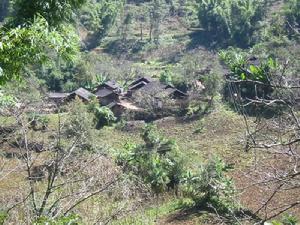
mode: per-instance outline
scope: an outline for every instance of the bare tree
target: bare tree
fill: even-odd
[[[300,143],[299,97],[300,89],[299,79],[287,75],[288,62],[281,67],[277,67],[274,69],[269,69],[263,71],[264,80],[255,79],[257,70],[252,66],[252,70],[247,69],[247,67],[241,67],[242,74],[239,76],[233,72],[227,75],[227,83],[233,105],[243,116],[246,127],[245,150],[254,153],[255,159],[252,170],[247,172],[246,177],[251,184],[243,189],[252,191],[259,196],[260,206],[253,212],[259,216],[265,221],[272,219],[285,212],[298,209],[300,205],[300,166],[299,162],[300,158],[300,151],[299,147]],[[259,65],[255,68],[262,69]],[[252,201],[255,201],[254,194]],[[259,195],[259,193],[264,193],[264,195]]]
[[[19,183],[21,194],[16,196],[10,196],[11,202],[6,200],[5,209],[8,214],[15,215],[17,210],[21,210],[26,213],[28,213],[28,221],[43,216],[54,218],[75,212],[78,206],[93,197],[114,189],[121,180],[120,171],[113,161],[106,155],[104,150],[99,146],[88,143],[90,132],[87,124],[79,125],[83,118],[77,118],[78,124],[75,123],[75,119],[66,114],[56,114],[57,124],[51,129],[39,136],[30,127],[31,122],[25,112],[27,107],[11,109],[11,115],[15,120],[16,125],[14,134],[6,144],[18,154],[19,159],[15,159],[17,166],[11,170],[26,179]],[[36,152],[33,143],[41,140],[43,138],[48,141]],[[1,171],[5,170],[7,164],[3,163],[0,169]],[[1,201],[8,197],[4,191]],[[68,113],[75,114],[75,108],[72,108]],[[9,170],[2,176],[9,176]],[[81,111],[83,117],[87,116]],[[78,105],[78,101],[72,105]],[[71,132],[72,136],[68,136]]]

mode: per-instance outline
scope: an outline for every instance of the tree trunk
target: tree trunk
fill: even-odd
[[[153,24],[151,22],[150,28],[149,37],[150,41],[152,41],[152,34],[153,28]]]
[[[143,38],[143,25],[144,24],[140,23],[140,39],[142,42]]]

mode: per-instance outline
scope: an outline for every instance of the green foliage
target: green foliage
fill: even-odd
[[[116,117],[115,117],[113,112],[110,109],[110,108],[103,106],[105,107],[96,107],[95,110],[95,115],[97,122],[97,127],[101,127],[105,125],[110,125],[114,122],[116,121]]]
[[[161,73],[159,79],[161,83],[168,85],[172,85],[172,81],[173,75],[169,69],[165,69],[167,70],[163,70],[165,71]]]
[[[232,212],[237,209],[237,205],[235,202],[235,190],[233,180],[226,175],[226,172],[232,168],[225,164],[220,158],[214,158],[207,163],[200,166],[198,172],[194,173],[190,171],[186,172],[181,182],[184,196],[192,200],[194,204],[190,203],[188,205],[199,206],[207,206],[211,205],[218,209],[218,211],[227,212]]]
[[[296,217],[290,214],[285,214],[282,219],[283,224],[286,225],[297,225],[299,221]]]
[[[208,96],[215,97],[219,92],[221,88],[222,83],[222,80],[218,74],[209,74],[204,76],[203,75],[202,81],[203,79],[203,84],[205,88],[204,93],[205,94]]]
[[[274,220],[270,223],[273,225],[297,225],[299,220],[294,216],[289,214],[284,214],[281,220]]]
[[[124,2],[123,0],[105,0],[99,1],[89,0],[85,5],[81,11],[80,21],[85,28],[90,32],[88,39],[86,42],[87,48],[90,49],[97,47],[110,30],[114,24],[117,16],[120,11],[123,8]]]
[[[50,0],[14,0],[14,15],[13,22],[15,25],[19,25],[30,22],[33,22],[35,17],[40,14],[44,18],[45,18],[49,26],[57,27],[59,25],[63,22],[71,22],[73,16],[75,11],[81,7],[87,0],[58,0],[54,1]]]
[[[28,120],[31,124],[32,128],[36,130],[37,129],[39,128],[37,127],[41,127],[42,130],[45,130],[47,127],[49,123],[49,118],[47,116],[35,113],[30,113],[28,116]]]
[[[82,221],[81,223],[81,219],[78,215],[74,214],[69,214],[71,215],[61,217],[54,219],[53,219],[46,217],[41,217],[34,222],[33,221],[33,225],[83,225]]]
[[[17,101],[16,98],[10,95],[7,95],[3,93],[0,90],[0,109],[15,106],[17,102],[15,101]]]
[[[259,23],[263,18],[264,13],[266,8],[264,3],[267,1],[261,0],[256,1],[248,0],[197,0],[198,4],[198,15],[200,23],[205,30],[220,40],[221,39],[226,40],[230,44],[234,44],[245,47],[253,43],[253,34],[258,28]]]
[[[179,184],[179,180],[182,172],[182,161],[178,155],[177,150],[177,145],[173,141],[162,138],[158,133],[156,129],[153,125],[147,125],[142,135],[145,144],[137,146],[137,145],[127,143],[123,152],[118,155],[117,162],[122,165],[123,165],[126,170],[131,172],[136,175],[140,176],[144,181],[145,183],[150,184],[154,192],[157,193],[163,192],[167,188],[173,188]]]
[[[98,128],[100,128],[107,125],[110,125],[118,119],[114,116],[114,114],[110,108],[104,106],[102,107],[100,106],[99,101],[97,98],[93,98],[88,105],[88,111],[94,114],[95,121],[97,125],[95,126]]]
[[[0,211],[0,225],[4,225],[6,218],[7,220],[8,214],[7,213]]]
[[[94,125],[94,115],[88,111],[87,106],[78,98],[75,99],[75,100],[71,102],[68,106],[67,113],[68,111],[68,117],[64,125],[64,129],[62,132],[68,140],[69,139],[77,139],[78,143],[81,147],[81,149],[86,150],[93,150],[93,143],[94,143],[93,139],[94,135],[93,131]]]
[[[265,60],[261,60],[258,64],[254,64],[248,59],[246,54],[232,50],[227,51],[222,51],[220,54],[221,59],[229,66],[230,72],[226,77],[232,81],[248,81],[246,82],[240,82],[236,88],[241,91],[241,98],[248,98],[252,99],[256,97],[262,97],[269,98],[272,93],[272,89],[270,86],[272,80],[276,78],[273,75],[279,67],[276,61],[271,58]],[[254,59],[257,61],[259,59]]]
[[[74,61],[78,52],[79,48],[78,44],[79,40],[77,36],[71,27],[64,26],[60,28],[60,31],[53,30],[51,31],[47,22],[43,17],[36,17],[33,23],[20,27],[18,27],[8,30],[4,28],[0,29],[0,69],[1,67],[0,85],[2,85],[6,82],[12,79],[20,79],[21,74],[27,66],[34,64],[46,64],[55,55],[56,55],[67,61]],[[50,52],[52,56],[50,58]]]
[[[290,36],[298,36],[299,39],[300,25],[300,0],[288,0],[285,5],[284,12],[286,19],[286,26]]]
[[[261,65],[255,65],[251,64],[246,57],[246,54],[240,53],[242,52],[237,52],[234,50],[229,50],[227,51],[221,51],[219,55],[220,55],[220,57],[230,69],[231,75],[230,73],[230,77],[239,80],[248,80],[259,81],[265,83],[269,83],[271,78],[269,73],[277,68],[278,68],[277,62],[271,58],[269,58],[266,62],[265,60],[259,63]]]

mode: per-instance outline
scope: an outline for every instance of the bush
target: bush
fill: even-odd
[[[8,216],[7,213],[0,211],[0,225],[3,225]]]
[[[95,113],[96,118],[97,122],[97,128],[99,128],[106,125],[111,125],[112,123],[116,121],[116,117],[115,117],[113,112],[110,109],[110,108],[103,106],[105,107],[97,107]]]
[[[67,119],[64,125],[64,130],[61,132],[64,134],[67,139],[76,138],[78,139],[78,143],[80,143],[81,149],[86,150],[91,150],[93,149],[94,139],[93,141],[94,134],[93,130],[95,126],[94,124],[95,118],[93,114],[89,112],[86,105],[78,98],[77,98],[69,104],[67,109],[68,115]]]
[[[160,78],[159,79],[161,83],[168,85],[172,85],[173,75],[170,70],[167,69],[160,74]]]
[[[269,98],[272,93],[272,88],[270,88],[271,81],[274,79],[273,73],[278,67],[277,62],[271,58],[267,60],[261,60],[258,65],[254,65],[247,59],[247,55],[234,50],[222,51],[220,54],[221,59],[227,64],[230,70],[229,74],[227,74],[227,78],[231,81],[252,81],[250,82],[240,82],[236,85],[232,84],[234,91],[238,91],[241,93],[234,93],[239,94],[243,98],[253,99],[258,97],[261,98]],[[255,60],[258,61],[258,59]]]
[[[178,154],[177,150],[177,146],[175,142],[161,137],[158,133],[155,126],[149,124],[144,130],[142,137],[145,143],[142,145],[137,145],[126,143],[124,151],[117,156],[117,160],[118,164],[123,165],[125,170],[132,173],[137,176],[141,177],[146,184],[150,184],[152,189],[156,193],[160,193],[169,188],[176,188],[179,183],[180,178],[182,171],[182,161]]]
[[[110,125],[114,122],[115,122],[117,118],[114,115],[110,108],[103,106],[105,107],[101,107],[97,98],[93,98],[88,105],[88,110],[95,115],[94,118],[95,123],[97,124],[96,127],[98,129],[106,125]]]
[[[204,206],[208,207],[212,206],[220,212],[233,212],[237,209],[237,205],[234,198],[235,196],[235,190],[232,179],[225,174],[230,168],[229,166],[225,164],[222,160],[218,158],[214,158],[207,163],[200,166],[199,170],[195,173],[188,171],[183,177],[181,183],[184,196],[192,200],[194,206]]]
[[[28,116],[28,122],[30,122],[32,129],[36,130],[40,129],[45,130],[47,127],[49,123],[49,118],[44,115],[42,115],[35,113],[30,113]]]
[[[289,214],[285,214],[280,221],[276,220],[274,220],[270,223],[273,225],[297,225],[299,220],[296,217]]]

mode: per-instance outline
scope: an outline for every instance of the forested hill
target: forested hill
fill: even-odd
[[[300,220],[300,0],[0,0],[0,225],[13,224],[55,225],[74,224],[150,225],[231,224],[297,225]]]
[[[297,45],[298,23],[297,1],[284,2],[279,0],[237,1],[166,0],[141,1],[126,1],[121,0],[107,1],[93,1],[89,0],[73,12],[69,12],[69,8],[54,15],[50,22],[55,24],[61,15],[66,14],[64,25],[71,25],[80,37],[80,44],[81,52],[77,57],[76,61],[70,64],[62,60],[58,62],[49,64],[41,68],[35,67],[33,72],[40,81],[45,83],[47,88],[52,91],[71,91],[81,86],[89,87],[97,85],[101,79],[115,79],[122,83],[141,75],[160,77],[163,72],[169,73],[178,87],[208,74],[222,75],[224,69],[220,66],[218,54],[221,50],[230,47],[237,48],[241,51],[251,48],[254,55],[264,57],[275,56],[283,60],[287,58],[288,54],[297,56]],[[47,16],[37,1],[33,11],[27,14],[26,10],[31,1],[18,7],[19,18],[31,17],[33,20],[35,10],[43,16]],[[7,15],[10,8],[14,16],[12,4],[4,0],[1,5],[1,17]],[[58,3],[53,9],[64,7]],[[23,23],[21,19],[14,22]]]

